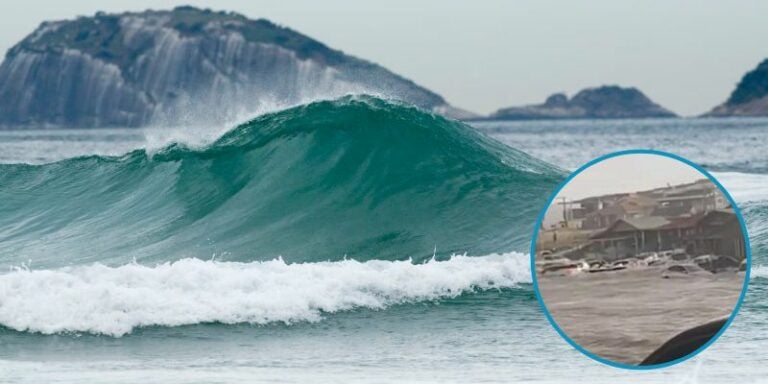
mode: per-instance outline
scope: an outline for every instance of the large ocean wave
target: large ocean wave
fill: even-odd
[[[483,136],[470,127],[414,108],[366,96],[352,96],[332,101],[322,101],[266,115],[240,125],[202,149],[173,144],[155,152],[139,149],[120,157],[85,156],[42,165],[0,164],[0,267],[27,265],[39,269],[98,263],[117,267],[134,260],[148,265],[192,257],[228,261],[270,260],[281,256],[288,262],[353,259],[413,259],[419,262],[434,255],[444,257],[454,253],[485,254],[525,249],[540,205],[563,175],[563,171]]]

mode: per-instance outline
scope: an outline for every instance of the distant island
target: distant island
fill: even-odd
[[[0,67],[0,128],[54,128],[125,127],[233,124],[261,112],[316,100],[339,97],[351,93],[365,93],[403,101],[444,116],[462,120],[525,120],[580,119],[670,118],[676,114],[654,102],[636,88],[607,85],[581,90],[570,98],[562,93],[553,94],[540,104],[502,108],[485,117],[454,107],[438,94],[376,64],[344,53],[298,32],[265,19],[250,19],[242,14],[181,6],[170,10],[152,10],[111,14],[99,12],[89,17],[45,22],[8,51]],[[726,101],[702,116],[707,117],[768,116],[768,62],[768,58],[743,77]]]
[[[661,118],[676,117],[677,115],[653,102],[636,88],[626,88],[614,85],[608,85],[582,90],[569,99],[564,93],[557,93],[549,96],[543,104],[515,107],[502,108],[485,118],[489,120],[528,120],[551,119],[610,119],[633,118]]]
[[[59,127],[89,127],[165,125],[223,123],[271,106],[285,106],[314,99],[335,97],[350,93],[368,93],[401,100],[450,117],[463,118],[472,115],[450,105],[439,95],[376,64],[344,54],[298,32],[263,19],[252,20],[238,13],[213,11],[184,6],[172,10],[135,12],[115,14],[98,13],[92,17],[42,23],[36,30],[9,50],[0,68],[0,126]]]
[[[716,107],[703,116],[712,117],[739,116],[768,116],[768,59],[763,61],[753,70],[744,75],[739,83],[726,102]]]

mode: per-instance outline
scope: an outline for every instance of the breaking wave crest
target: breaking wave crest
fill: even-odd
[[[478,257],[454,256],[444,261],[434,260],[418,264],[408,261],[392,261],[374,260],[362,262],[353,260],[287,264],[282,259],[244,263],[185,259],[149,267],[133,263],[117,267],[98,265],[70,267],[51,270],[20,269],[0,275],[0,324],[13,330],[46,334],[63,333],[91,333],[118,337],[130,333],[135,327],[158,326],[178,326],[202,323],[253,324],[312,322],[319,320],[326,314],[357,309],[384,309],[394,305],[445,299],[483,290],[516,288],[519,284],[531,282],[527,256],[519,252]]]

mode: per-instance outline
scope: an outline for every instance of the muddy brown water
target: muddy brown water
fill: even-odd
[[[716,274],[702,273],[662,278],[663,267],[648,267],[601,273],[583,273],[569,276],[541,274],[537,275],[540,292],[547,309],[561,329],[575,342],[588,351],[611,361],[633,365],[639,364],[643,359],[669,339],[680,332],[715,319],[730,316],[737,303],[742,289],[744,273],[724,272]]]

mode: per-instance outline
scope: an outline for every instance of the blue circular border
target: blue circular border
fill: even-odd
[[[671,153],[650,149],[634,149],[615,152],[603,155],[588,162],[569,175],[566,179],[562,181],[552,193],[538,216],[531,241],[530,252],[531,257],[530,266],[534,290],[538,301],[542,308],[546,318],[559,335],[578,351],[594,360],[613,367],[631,370],[649,370],[667,367],[683,362],[699,354],[717,340],[731,324],[740,310],[746,294],[750,277],[752,259],[749,238],[746,225],[740,210],[727,190],[705,169],[692,161]],[[616,157],[635,154],[646,154],[662,156],[676,160],[688,165],[699,171],[717,186],[724,195],[733,208],[741,226],[745,244],[747,262],[742,291],[734,309],[725,324],[710,340],[693,352],[683,357],[665,363],[652,365],[633,365],[615,362],[599,356],[587,350],[575,342],[561,329],[548,310],[540,293],[535,266],[536,242],[544,217],[550,206],[560,191],[573,179],[585,170],[602,161]]]

